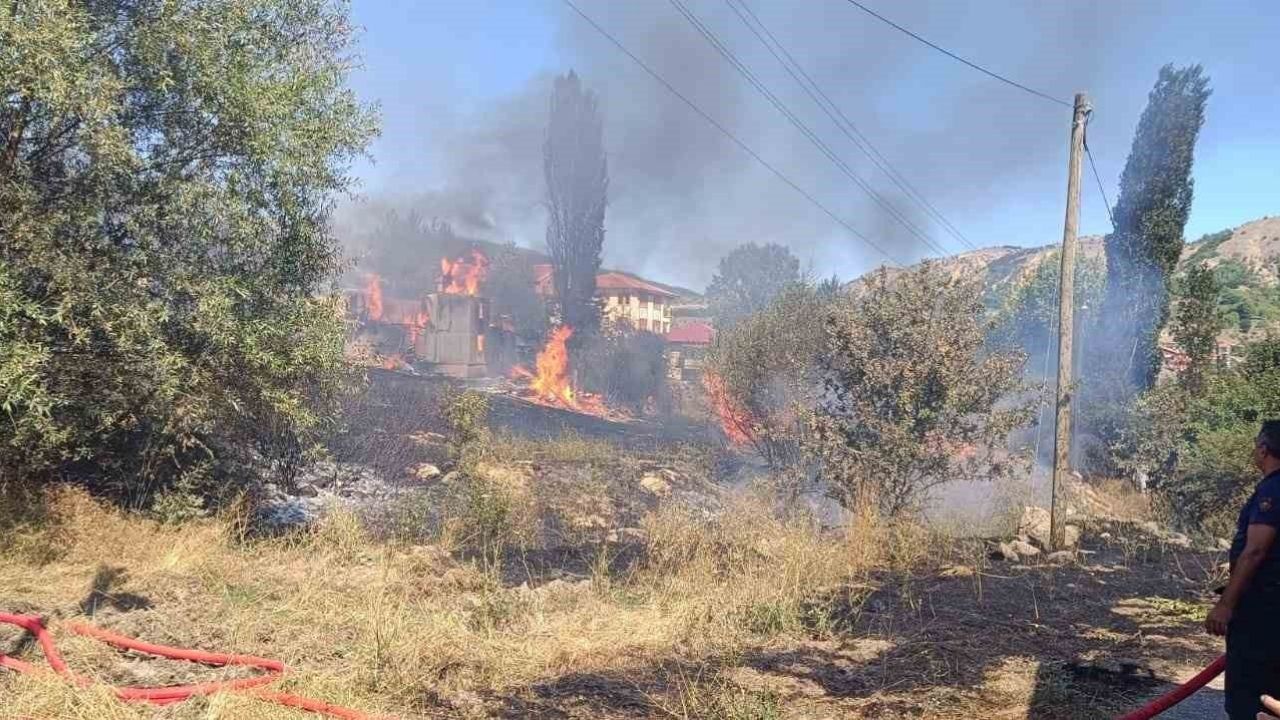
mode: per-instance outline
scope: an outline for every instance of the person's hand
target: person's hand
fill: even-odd
[[[1219,602],[1211,609],[1205,621],[1205,627],[1206,631],[1213,635],[1224,636],[1227,632],[1227,627],[1232,617],[1232,609]]]
[[[1267,695],[1263,695],[1261,699],[1264,709],[1268,712],[1259,712],[1255,720],[1280,720],[1280,702],[1273,698]]]

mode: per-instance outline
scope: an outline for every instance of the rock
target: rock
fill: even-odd
[[[1035,557],[1041,555],[1041,550],[1033,544],[1018,540],[1014,540],[1010,545],[1012,550],[1020,558],[1025,559]]]
[[[456,482],[461,478],[461,474],[456,469],[447,473],[441,478],[441,482],[445,484],[452,484]]]
[[[298,483],[295,494],[300,497],[305,497],[312,498],[319,495],[319,491],[315,486],[308,483]]]
[[[1050,513],[1047,509],[1035,506],[1025,506],[1016,529],[1018,534],[1027,536],[1040,547],[1046,548],[1050,546]]]
[[[1075,559],[1075,553],[1069,550],[1061,550],[1049,554],[1046,559],[1049,563],[1056,564],[1067,564],[1073,562]]]
[[[1229,551],[1232,545],[1231,541],[1225,538],[1216,538],[1216,550],[1223,551]]]
[[[1112,534],[1109,532],[1103,532],[1098,535],[1099,539],[1106,541],[1110,541],[1112,538]]]
[[[1181,533],[1170,533],[1162,540],[1167,544],[1180,548],[1189,549],[1192,547],[1192,543],[1189,537]]]
[[[639,483],[646,491],[657,497],[667,497],[671,492],[671,484],[659,474],[649,473],[640,478]]]
[[[441,476],[443,472],[436,465],[429,463],[423,463],[418,465],[414,469],[414,476],[421,481],[429,481]]]
[[[1138,529],[1150,535],[1159,536],[1163,535],[1163,531],[1159,524],[1153,521],[1145,521],[1138,524]]]
[[[617,544],[628,543],[634,543],[643,544],[648,542],[648,535],[642,528],[626,527],[615,529],[609,532],[606,538],[608,542]]]
[[[1000,542],[990,550],[989,557],[994,560],[1002,560],[1008,562],[1016,562],[1020,559],[1017,553],[1009,542]]]
[[[1079,543],[1082,532],[1080,527],[1076,525],[1066,525],[1063,530],[1063,548],[1075,548]]]

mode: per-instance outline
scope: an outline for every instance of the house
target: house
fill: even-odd
[[[620,271],[602,271],[596,275],[596,296],[600,299],[605,317],[617,322],[626,322],[636,329],[666,335],[671,329],[671,303],[679,297],[669,289]],[[547,297],[554,295],[553,271],[549,263],[534,266],[535,286],[540,295]]]
[[[673,329],[666,334],[668,367],[670,378],[680,380],[691,380],[699,378],[702,373],[707,351],[715,338],[715,329],[708,323],[687,323]]]

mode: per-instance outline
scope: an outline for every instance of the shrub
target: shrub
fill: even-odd
[[[858,293],[833,305],[827,317],[821,364],[823,391],[812,418],[814,451],[822,460],[821,472],[833,493],[848,506],[868,497],[891,515],[917,508],[932,488],[960,477],[992,479],[1008,476],[1016,466],[1005,450],[1010,432],[1030,420],[1031,402],[1015,400],[1023,390],[1021,375],[1025,356],[1021,352],[989,349],[981,295],[976,283],[952,278],[935,264],[929,262],[895,277],[883,270],[866,279]]]
[[[625,407],[638,414],[648,409],[664,413],[670,412],[671,398],[666,379],[665,341],[659,336],[650,332],[626,330],[607,330],[592,339],[580,354],[584,389],[602,395],[608,403]]]
[[[333,196],[349,188],[348,166],[372,135],[376,122],[346,86],[355,39],[345,5],[324,0],[263,0],[250,12],[239,3],[150,3],[145,11],[121,12],[121,3],[47,3],[7,6],[0,24],[0,77],[5,77],[4,126],[15,132],[0,170],[0,473],[44,479],[75,477],[140,503],[191,473],[208,473],[215,485],[237,482],[261,472],[290,471],[336,414],[336,400],[348,376],[342,360],[343,327],[338,299],[323,297],[341,266],[341,254],[327,226]]]

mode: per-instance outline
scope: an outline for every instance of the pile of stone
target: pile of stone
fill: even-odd
[[[1023,510],[1018,523],[1016,537],[1011,540],[996,543],[991,552],[992,558],[1017,563],[1043,558],[1047,562],[1058,564],[1072,562],[1076,559],[1082,531],[1080,524],[1070,523],[1064,524],[1062,543],[1060,549],[1054,550],[1051,541],[1051,519],[1049,510],[1041,507],[1027,506]]]

